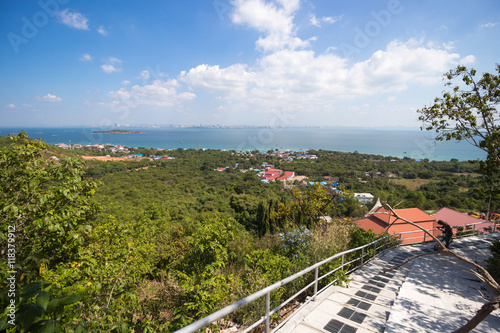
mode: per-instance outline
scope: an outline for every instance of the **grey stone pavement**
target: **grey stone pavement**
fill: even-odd
[[[317,296],[317,300],[308,304],[294,314],[277,332],[284,333],[314,333],[323,332],[327,333],[408,332],[452,332],[466,323],[486,301],[483,296],[488,298],[494,295],[493,291],[475,276],[467,272],[471,266],[448,255],[440,253],[419,257],[395,270],[386,270],[418,254],[433,252],[434,243],[418,244],[390,250],[370,262],[350,275],[351,280],[346,288],[339,286],[331,286]],[[490,255],[489,245],[493,239],[500,239],[500,232],[477,236],[454,240],[450,246],[451,250],[483,266]],[[474,329],[473,332],[500,332],[500,310],[496,310]]]

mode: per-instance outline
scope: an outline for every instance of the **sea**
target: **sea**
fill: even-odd
[[[355,128],[220,128],[174,127],[149,128],[137,127],[121,127],[116,129],[144,132],[140,134],[94,134],[95,130],[110,130],[99,128],[69,128],[22,128],[32,138],[40,138],[48,144],[110,144],[134,147],[173,149],[214,149],[244,151],[259,151],[280,150],[303,151],[312,149],[359,153],[401,158],[407,157],[419,160],[424,159],[440,161],[447,161],[454,159],[461,161],[484,159],[487,154],[465,141],[460,142],[452,141],[437,141],[435,133],[426,131],[410,130]],[[0,128],[0,136],[20,133],[21,127]]]

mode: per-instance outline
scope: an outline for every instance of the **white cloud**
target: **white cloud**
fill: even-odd
[[[388,44],[385,51],[380,50],[376,52],[366,61],[355,64],[351,70],[352,75],[355,75],[363,84],[358,86],[362,89],[366,89],[376,92],[400,91],[406,89],[408,83],[415,82],[432,84],[441,80],[442,74],[449,70],[451,65],[456,65],[459,58],[458,54],[449,52],[440,48],[424,47],[421,42],[411,39],[405,43],[395,40]]]
[[[480,25],[480,28],[490,28],[494,27],[499,23],[497,22],[491,22],[484,24]]]
[[[323,22],[329,24],[333,24],[337,22],[342,19],[343,15],[332,17],[323,17],[320,19],[319,19],[314,15],[312,15],[310,19],[311,24],[317,27],[321,27],[321,22]]]
[[[475,56],[471,55],[469,55],[461,59],[460,60],[460,64],[463,65],[470,65],[474,63],[475,63],[476,59]]]
[[[151,84],[142,86],[138,85],[135,85],[129,88],[122,88],[117,91],[110,91],[109,96],[115,100],[111,104],[131,107],[138,105],[145,105],[159,107],[159,106],[166,107],[182,104],[180,103],[194,99],[196,95],[190,92],[178,92],[177,90],[180,86],[179,82],[174,79],[165,81],[155,80]]]
[[[7,107],[5,108],[9,109],[13,109],[17,107],[13,104],[9,104],[5,106]]]
[[[333,17],[324,17],[323,16],[322,21],[329,24],[333,24],[339,21],[343,18],[343,13],[342,15]]]
[[[105,73],[110,74],[114,72],[121,72],[122,70],[121,65],[123,61],[117,58],[113,57],[109,57],[106,61],[106,63],[102,65],[101,64],[101,68]]]
[[[108,32],[102,25],[98,27],[97,32],[103,36],[108,36]]]
[[[222,95],[222,99],[235,104],[240,103],[256,109],[265,110],[291,104],[295,109],[314,111],[330,109],[339,101],[349,101],[379,94],[387,94],[391,96],[398,92],[406,90],[413,85],[439,84],[444,73],[459,62],[460,56],[442,48],[426,46],[420,41],[412,40],[405,42],[395,40],[387,45],[386,49],[377,51],[367,60],[350,65],[348,60],[333,53],[317,54],[310,50],[280,50],[261,58],[253,69],[241,63],[223,68],[218,66],[200,65],[180,74],[179,80],[188,84],[189,88]],[[462,59],[471,60],[472,55]]]
[[[79,60],[84,61],[84,62],[93,60],[93,57],[89,54],[82,54],[84,55],[80,56]]]
[[[70,12],[70,10],[69,9],[65,9],[57,13],[57,15],[60,21],[64,24],[77,29],[84,30],[89,30],[88,23],[88,19],[80,13],[76,12],[77,11]]]
[[[130,84],[131,82],[129,80],[125,80],[120,83],[125,86],[126,86]]]
[[[293,22],[294,13],[299,7],[299,0],[277,0],[273,1],[255,0],[234,0],[234,10],[231,16],[233,23],[247,26],[265,34],[257,40],[256,44],[258,48],[264,51],[272,51],[287,48],[292,49],[301,48],[309,46],[309,41],[304,41],[296,36],[295,28]]]
[[[37,96],[34,98],[39,101],[50,102],[61,102],[62,100],[62,98],[56,96],[49,93],[46,95],[41,97]]]
[[[104,64],[100,66],[105,73],[110,74],[114,72],[117,72],[121,71],[120,69],[115,67],[115,66],[108,64]]]
[[[180,80],[187,83],[192,89],[198,89],[209,92],[226,94],[230,97],[236,97],[240,98],[245,96],[249,83],[254,81],[254,73],[248,72],[247,70],[247,66],[243,64],[237,64],[221,69],[218,65],[212,66],[203,64],[191,69],[187,72],[183,71],[180,76]]]
[[[317,19],[315,15],[312,15],[310,19],[311,24],[317,27],[321,27],[320,21]]]

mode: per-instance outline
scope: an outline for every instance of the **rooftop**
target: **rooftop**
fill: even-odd
[[[411,238],[412,242],[423,240],[424,235],[423,232],[417,233],[408,233],[420,230],[414,226],[409,224],[402,220],[396,221],[395,217],[387,213],[389,212],[380,206],[374,213],[369,215],[365,218],[355,221],[356,225],[365,230],[371,230],[377,234],[381,234],[387,231],[390,234],[403,233],[402,238],[406,240]],[[407,208],[405,209],[395,209],[394,211],[400,216],[419,225],[427,230],[436,229],[436,219],[417,208]]]
[[[485,220],[478,219],[473,217],[445,207],[432,216],[437,220],[442,220],[448,223],[451,227],[464,225],[469,224],[481,223],[481,228],[490,227],[494,224],[489,223],[485,223]]]

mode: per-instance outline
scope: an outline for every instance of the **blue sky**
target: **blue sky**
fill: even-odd
[[[498,0],[455,1],[401,0],[378,1],[296,0],[229,0],[97,1],[51,0],[29,1],[5,0],[0,3],[0,73],[0,126],[108,126],[114,124],[199,124],[289,126],[418,127],[416,109],[429,105],[443,90],[442,74],[460,64],[476,68],[480,72],[493,72],[500,55],[500,4]]]

